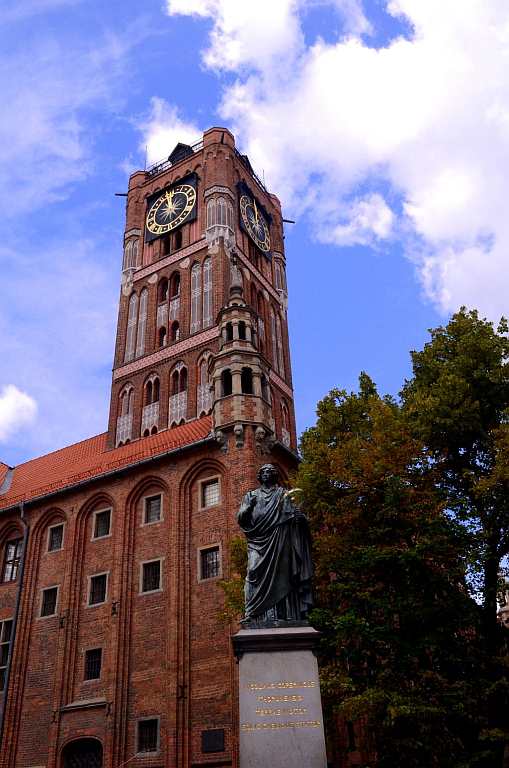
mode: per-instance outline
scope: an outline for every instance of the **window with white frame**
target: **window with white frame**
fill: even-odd
[[[12,619],[7,619],[0,622],[0,692],[3,692],[6,686],[8,662],[13,630],[13,623]]]
[[[133,293],[129,299],[128,310],[127,329],[124,362],[127,362],[133,359],[135,355],[136,334],[137,328],[138,306],[138,297],[136,293]]]
[[[159,734],[160,726],[160,722],[158,717],[139,719],[137,725],[137,738],[136,753],[151,753],[159,751],[159,743],[160,739]]]
[[[139,303],[139,307],[137,327],[136,356],[137,357],[143,356],[145,349],[145,343],[147,319],[148,295],[148,291],[146,288],[141,291]]]
[[[20,536],[7,541],[5,545],[4,553],[4,557],[2,569],[2,583],[16,581],[21,561],[23,545],[23,540]]]
[[[202,290],[201,285],[201,269],[200,264],[195,263],[191,270],[191,315],[190,332],[193,333],[197,332],[201,327]]]
[[[103,573],[91,576],[89,582],[89,594],[88,605],[93,606],[101,604],[106,602],[107,594],[107,587],[108,573]]]
[[[100,679],[102,663],[102,648],[93,648],[95,649],[90,649],[85,652],[84,669],[84,680],[87,681]]]
[[[48,617],[56,615],[58,595],[58,586],[53,586],[42,590],[41,606],[40,613],[40,617]]]
[[[94,512],[93,527],[93,539],[103,538],[109,536],[111,531],[111,509],[105,509]]]
[[[49,527],[48,534],[48,543],[47,548],[48,552],[60,551],[63,547],[64,527],[64,523],[59,523]]]
[[[200,549],[199,554],[199,577],[200,581],[211,579],[219,577],[221,572],[220,551],[219,545],[216,545]]]
[[[201,482],[200,493],[200,506],[203,508],[211,507],[220,503],[220,487],[219,478],[211,478]]]
[[[161,590],[161,586],[162,564],[160,559],[149,561],[141,564],[140,583],[140,593],[147,593],[159,591]]]
[[[144,524],[148,524],[158,522],[161,520],[162,510],[162,494],[152,495],[144,499]]]

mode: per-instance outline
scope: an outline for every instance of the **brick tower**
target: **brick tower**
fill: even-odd
[[[281,208],[276,196],[269,194],[250,166],[249,159],[237,152],[232,134],[227,129],[213,128],[204,134],[203,141],[193,147],[179,144],[167,161],[131,176],[127,201],[124,259],[108,435],[111,448],[211,413],[218,440],[231,428],[240,442],[245,429],[253,428],[258,443],[276,438],[295,449],[293,406],[287,327],[285,265]]]
[[[229,544],[239,532],[235,516],[244,493],[257,485],[257,470],[268,460],[279,467],[283,483],[296,465],[296,440],[287,329],[285,264],[281,210],[277,198],[267,192],[227,129],[213,128],[194,146],[178,144],[166,161],[131,176],[128,189],[119,311],[108,431],[13,468],[0,462],[0,768],[81,768],[238,766],[238,672],[231,648],[231,635],[239,628],[220,617],[225,598],[218,582],[230,575]]]

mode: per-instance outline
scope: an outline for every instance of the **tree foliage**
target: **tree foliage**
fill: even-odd
[[[499,764],[504,732],[490,730],[489,707],[507,695],[504,682],[493,692],[479,637],[479,608],[469,595],[465,577],[465,553],[469,547],[468,532],[448,514],[440,489],[440,471],[432,452],[416,434],[405,410],[389,398],[380,398],[371,379],[362,374],[358,395],[335,390],[319,403],[317,425],[303,434],[302,461],[296,482],[303,491],[303,499],[313,532],[317,606],[313,613],[313,622],[323,633],[321,664],[322,688],[326,709],[350,720],[361,719],[374,739],[378,766],[485,766]]]
[[[497,643],[497,596],[501,561],[509,552],[509,424],[509,344],[507,323],[503,318],[496,329],[492,323],[480,318],[476,311],[467,312],[464,308],[455,314],[447,325],[431,331],[431,338],[422,351],[412,353],[413,376],[404,386],[402,396],[406,418],[413,428],[413,432],[429,449],[438,468],[440,489],[449,509],[466,525],[471,534],[471,577],[478,576],[478,585],[484,608],[484,632],[488,643],[494,651]]]

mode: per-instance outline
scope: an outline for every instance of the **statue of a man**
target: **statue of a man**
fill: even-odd
[[[304,622],[312,604],[311,582],[312,570],[309,529],[306,517],[295,505],[287,491],[278,485],[278,472],[271,463],[261,467],[257,476],[261,487],[247,493],[244,497],[237,515],[238,522],[246,537],[248,550],[248,562],[245,586],[245,618],[242,623],[257,626],[265,626],[283,621]]]

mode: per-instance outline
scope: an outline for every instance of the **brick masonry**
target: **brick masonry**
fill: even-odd
[[[102,743],[104,768],[143,767],[238,766],[237,668],[231,652],[230,638],[238,626],[224,624],[219,615],[224,599],[217,578],[199,580],[199,549],[213,544],[220,547],[222,576],[230,576],[229,543],[238,530],[234,516],[244,493],[257,485],[256,474],[262,462],[274,461],[286,481],[296,465],[295,455],[282,445],[281,405],[284,399],[290,415],[290,447],[295,451],[296,441],[284,292],[276,289],[272,262],[255,254],[240,226],[234,205],[234,236],[244,282],[244,299],[263,294],[266,312],[271,304],[282,317],[285,379],[273,371],[270,319],[265,315],[266,344],[260,354],[270,374],[276,442],[259,443],[254,422],[245,424],[242,443],[228,429],[220,442],[213,435],[168,456],[120,469],[106,478],[89,478],[87,484],[54,491],[50,497],[36,500],[26,494],[22,521],[19,507],[0,507],[0,557],[4,556],[6,542],[28,531],[24,578],[3,714],[0,768],[63,768],[65,745],[86,736]],[[197,418],[198,365],[207,351],[216,356],[220,350],[219,325],[190,334],[190,269],[210,256],[213,261],[213,318],[228,304],[230,272],[227,250],[221,242],[211,249],[206,242],[206,190],[225,186],[237,200],[237,181],[247,183],[272,218],[271,236],[274,249],[284,261],[281,211],[277,198],[263,191],[235,151],[233,137],[224,129],[212,129],[204,134],[203,149],[155,177],[140,171],[131,177],[126,208],[126,239],[138,237],[139,268],[121,292],[113,373],[108,446],[114,448],[120,393],[128,382],[134,391],[132,440],[144,440],[140,435],[145,381],[155,373],[160,379],[160,430],[167,429],[170,376],[178,359],[188,370],[186,420]],[[198,175],[198,208],[196,221],[183,226],[182,250],[163,255],[162,239],[145,245],[143,234],[147,197],[192,171]],[[170,279],[175,268],[180,271],[180,340],[173,345],[157,348],[157,289],[160,278]],[[149,298],[144,356],[124,364],[129,294],[147,287]],[[159,751],[136,757],[136,730],[140,718],[160,718]],[[140,564],[160,558],[163,578],[160,591],[140,595]],[[15,617],[19,581],[0,584],[0,621]],[[87,605],[90,576],[107,572],[107,601],[97,606]],[[84,681],[85,651],[101,647],[103,655],[100,679]],[[201,504],[201,481],[212,477],[220,479],[220,503],[204,509]],[[225,729],[224,752],[202,753],[202,731]],[[162,493],[162,520],[149,524],[143,522],[144,498]],[[111,535],[93,539],[94,512],[111,508]],[[39,617],[43,588],[58,586],[56,616]],[[48,527],[64,523],[63,549],[48,553]],[[270,404],[260,412],[246,394],[245,414],[269,413]],[[242,349],[234,349],[235,360],[242,359]]]

